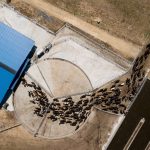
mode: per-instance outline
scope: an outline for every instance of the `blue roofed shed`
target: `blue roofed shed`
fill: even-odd
[[[23,72],[23,69],[25,69],[25,64],[27,64],[28,58],[34,49],[33,48],[35,44],[35,42],[27,37],[18,32],[6,25],[0,22],[0,105],[6,101],[7,94],[12,90],[13,90],[14,85],[22,72]]]

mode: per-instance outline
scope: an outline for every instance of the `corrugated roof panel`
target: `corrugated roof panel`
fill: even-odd
[[[4,69],[0,67],[0,104],[1,102],[2,101],[4,96],[5,96],[6,93],[9,88],[9,87],[12,82],[14,78],[14,74],[11,73]]]
[[[34,41],[21,34],[13,29],[4,24],[0,22],[0,61],[11,68],[17,71],[20,67],[31,50],[35,43]]]
[[[18,71],[20,71],[20,67],[22,66],[26,59],[28,55],[31,51],[35,43],[34,41],[21,34],[13,29],[4,24],[0,22],[0,104],[2,104],[5,100],[5,96],[8,90],[12,88],[13,87],[10,87],[13,81],[13,80],[17,79],[16,74],[17,76]]]

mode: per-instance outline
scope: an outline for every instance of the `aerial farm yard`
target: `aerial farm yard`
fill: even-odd
[[[150,59],[147,54],[150,47],[144,47],[150,39],[149,17],[145,19],[148,14],[149,2],[145,0],[141,3],[137,0],[132,1],[128,0],[127,2],[110,0],[93,1],[66,0],[35,0],[31,1],[27,0],[12,0],[8,5],[1,0],[0,3],[0,22],[13,29],[17,32],[31,39],[35,42],[35,52],[25,72],[19,80],[17,87],[12,93],[8,100],[9,105],[6,112],[5,108],[0,109],[0,150],[25,150],[29,149],[46,150],[106,150],[118,129],[121,125],[134,101],[137,93],[139,93],[145,81],[150,75],[148,69],[150,66]],[[117,98],[116,102],[106,101],[110,98]],[[133,72],[136,64],[139,68],[139,72]],[[139,67],[136,63],[137,57],[140,60]],[[137,79],[132,79],[139,73],[141,73]],[[135,9],[140,9],[142,6],[141,13]],[[98,100],[99,97],[103,99],[100,103]],[[141,61],[145,56],[145,62]],[[139,17],[142,21],[138,22]],[[123,6],[128,8],[124,10]],[[134,84],[129,82],[133,80]],[[141,64],[144,68],[140,68]]]

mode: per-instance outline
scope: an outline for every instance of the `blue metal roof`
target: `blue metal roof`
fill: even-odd
[[[8,90],[10,86],[10,84],[11,84],[13,80],[15,75],[6,70],[1,67],[0,68],[0,104],[1,102],[3,99],[3,98]]]
[[[27,61],[27,55],[28,57],[35,43],[34,41],[23,35],[6,25],[0,22],[0,105],[6,101],[6,93],[10,91],[14,86],[14,83],[16,83],[17,79],[24,68],[23,65],[25,65]]]
[[[11,68],[17,72],[23,62],[33,47],[35,43],[34,41],[21,34],[13,29],[4,24],[0,22],[0,62]]]

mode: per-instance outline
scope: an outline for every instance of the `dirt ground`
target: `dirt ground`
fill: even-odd
[[[8,129],[9,128],[14,126],[18,124],[17,120],[15,119],[14,114],[13,112],[7,112],[3,110],[0,110],[0,121],[1,119],[0,124],[0,133],[3,131]]]
[[[142,45],[148,41],[146,40],[150,40],[150,28],[149,24],[150,20],[149,14],[150,1],[146,0],[141,1],[137,0],[132,1],[130,0],[125,1],[121,0],[97,0],[93,1],[89,0],[80,0],[82,1],[74,0],[45,0],[69,12],[95,26],[99,28],[103,28],[111,33],[127,39],[139,45]],[[0,150],[26,150],[30,149],[41,150],[41,149],[46,150],[99,150],[107,138],[109,130],[110,131],[115,120],[115,117],[110,118],[106,114],[100,113],[95,110],[95,116],[91,123],[83,130],[78,134],[69,138],[58,140],[52,140],[50,141],[45,139],[35,138],[30,134],[21,126],[0,133]],[[106,36],[106,34],[100,30],[83,22],[79,19],[75,19],[71,15],[67,14],[67,16],[62,16],[70,20],[74,19],[74,21],[72,22],[76,22],[76,25],[84,27],[86,24],[85,30],[90,29],[92,33],[96,36],[104,35],[105,39],[105,42],[110,41],[114,44],[116,49],[120,49],[121,53],[128,59],[133,58],[137,55],[139,51],[139,47],[131,43],[121,41],[116,37],[110,36]],[[58,18],[64,14],[63,11],[59,11],[47,3],[45,3],[41,0],[34,0],[29,2],[38,8],[46,11],[48,15],[55,14]],[[16,125],[16,121],[14,118],[14,114],[10,113],[0,110],[0,130]],[[61,27],[53,24],[52,28],[56,31]],[[32,9],[27,9],[28,5],[24,7],[26,7],[27,11],[32,12]],[[48,25],[49,27],[49,22],[44,22],[43,25]],[[27,15],[32,15],[34,19],[34,12]],[[43,22],[39,16],[39,23]],[[50,11],[57,10],[54,12]],[[23,9],[22,13],[25,11]]]
[[[86,22],[79,18],[74,16],[67,12],[54,6],[49,3],[45,2],[42,0],[33,0],[31,1],[27,0],[23,0],[23,1],[28,3],[33,6],[39,9],[40,9],[48,14],[48,15],[53,16],[71,24],[83,31],[97,39],[98,39],[110,45],[115,49],[113,50],[119,54],[119,55],[123,55],[126,58],[133,60],[134,57],[139,53],[140,47],[132,43],[119,38],[108,33],[108,32],[94,26]]]
[[[69,12],[78,17],[88,22],[97,27],[102,28],[118,36],[123,37],[139,45],[143,44],[148,40],[150,40],[150,29],[149,25],[150,19],[150,1],[148,0],[125,0],[127,1],[121,0],[93,0],[95,1],[89,0],[44,0],[64,10]]]
[[[35,150],[82,150],[98,150],[102,149],[102,146],[106,141],[111,130],[113,126],[117,121],[118,120],[118,116],[105,113],[99,111],[95,109],[93,113],[93,116],[91,120],[87,123],[82,130],[81,130],[76,134],[70,137],[61,139],[59,140],[50,140],[32,137],[34,136],[30,134],[21,126],[19,126],[10,130],[0,133],[0,150],[26,150],[30,149]],[[0,118],[2,118],[1,114]]]
[[[102,30],[101,27],[98,28],[90,24],[83,21],[85,17],[81,18],[78,15],[77,17],[68,13],[62,9],[58,9],[60,8],[62,3],[64,4],[63,7],[68,7],[68,8],[72,7],[75,9],[77,5],[77,1],[69,1],[65,0],[60,2],[61,1],[57,0],[56,1],[50,0],[31,0],[33,1],[26,0],[22,0],[25,2],[29,3],[33,6],[45,12],[49,15],[52,15],[62,20],[71,24],[93,36],[95,38],[101,40],[106,43],[107,43],[113,47],[115,52],[121,55],[129,60],[133,60],[139,53],[142,49],[142,45],[146,44],[150,40],[148,32],[147,31],[146,37],[145,37],[141,35],[145,35],[143,31],[139,32],[140,29],[141,31],[145,27],[147,29],[148,25],[145,26],[145,24],[149,24],[147,22],[149,19],[150,18],[148,14],[149,10],[148,8],[150,5],[146,7],[146,6],[149,2],[145,0],[144,1],[144,2],[140,7],[146,11],[142,14],[145,16],[143,17],[141,13],[140,17],[143,19],[144,18],[146,19],[144,20],[146,23],[143,25],[140,19],[141,18],[136,18],[136,20],[134,20],[135,18],[132,14],[132,10],[135,4],[133,15],[139,16],[138,11],[137,14],[135,12],[135,10],[137,6],[135,3],[132,3],[131,8],[127,2],[127,10],[131,13],[128,13],[132,16],[131,19],[127,18],[130,20],[134,23],[134,27],[138,27],[135,29],[133,29],[128,32],[128,28],[119,27],[118,25],[114,24],[114,27],[119,30],[120,32],[119,32],[113,28],[113,27],[109,26],[109,29],[113,30],[117,36],[113,36],[113,35],[105,31],[107,30]],[[122,34],[126,33],[126,39],[124,39],[118,38],[118,34],[121,35]],[[82,7],[85,8],[82,10],[92,10],[88,8],[90,6],[90,2],[86,5],[86,6]],[[131,38],[135,40],[129,40],[128,42],[129,37],[132,37],[130,34],[134,33],[132,32],[134,31],[138,32]],[[49,2],[53,2],[53,4],[56,4],[56,2],[59,2],[59,7],[55,7]],[[100,0],[102,1],[97,2],[99,7],[101,8],[99,5],[105,4],[101,2],[104,0]],[[95,7],[98,7],[94,5],[94,3],[96,1],[92,1],[94,6],[93,11],[97,10],[96,12],[98,11]],[[118,23],[118,24],[122,25],[123,24],[116,20],[114,22]],[[110,12],[115,12],[116,8],[110,10]],[[136,21],[139,21],[141,25],[137,26],[137,25]],[[121,12],[116,13],[116,17],[118,17]],[[137,38],[139,38],[138,42],[136,42],[136,37]],[[106,4],[104,5],[107,5],[103,8],[110,6]],[[106,9],[107,13],[109,12],[109,9]],[[119,5],[119,1],[115,3]],[[124,20],[126,16],[122,16]],[[106,19],[109,15],[107,14],[107,17],[105,16]],[[88,15],[88,19],[90,19]],[[67,1],[68,3],[65,2]],[[77,12],[79,11],[74,11]],[[150,67],[150,62],[149,65]]]
[[[44,12],[33,7],[26,3],[23,3],[19,1],[14,0],[14,2],[13,0],[10,4],[11,6],[15,6],[14,8],[22,14],[26,16],[30,19],[34,20],[35,21],[39,24],[51,31],[56,32],[66,24],[62,21],[58,19],[53,16],[49,16],[45,13]]]

